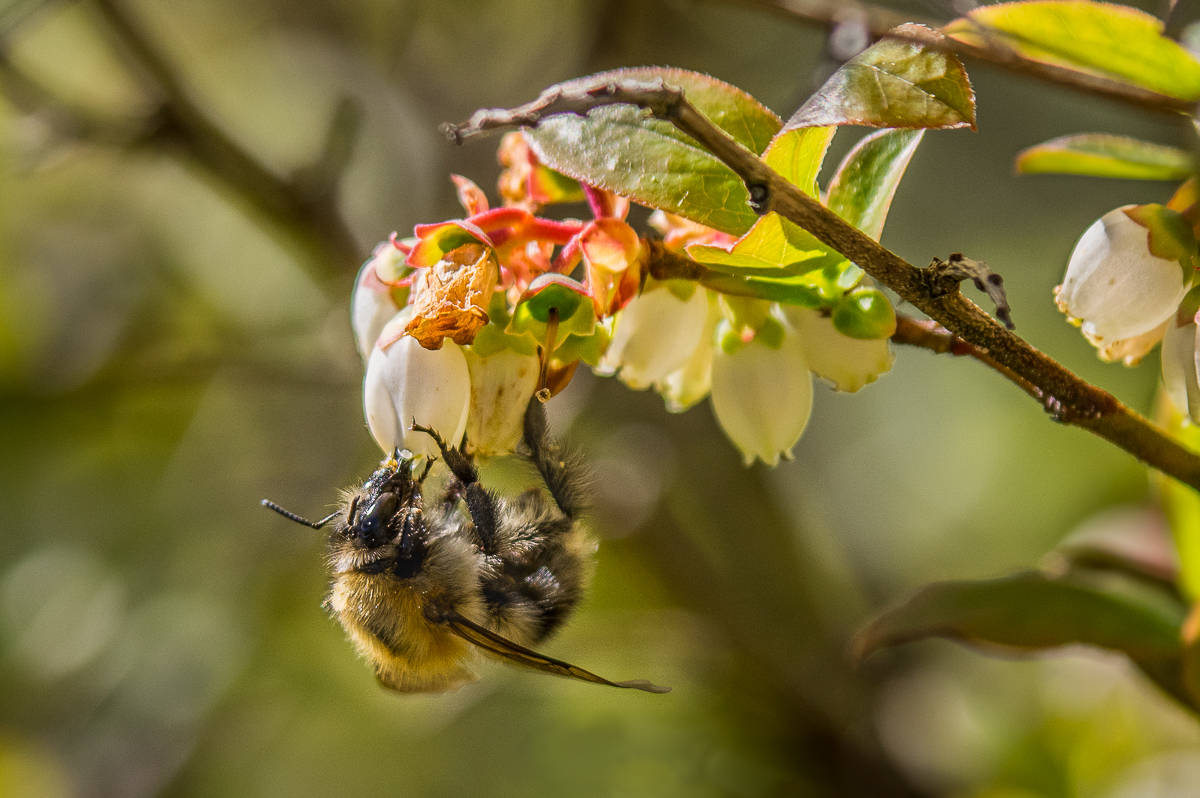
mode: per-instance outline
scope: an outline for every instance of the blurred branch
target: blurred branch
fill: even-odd
[[[673,483],[664,501],[627,541],[676,600],[708,621],[723,643],[746,663],[743,678],[729,686],[734,704],[747,709],[755,725],[778,724],[770,736],[787,767],[807,783],[780,790],[780,794],[828,795],[843,798],[916,798],[924,794],[886,757],[871,726],[860,721],[869,714],[874,678],[846,669],[844,629],[833,630],[815,603],[829,600],[828,585],[812,578],[815,567],[798,548],[794,519],[783,517],[763,480],[764,469],[745,469],[731,456]],[[703,443],[713,439],[692,429],[677,429],[671,436],[685,461],[712,460]],[[740,510],[732,515],[720,508],[733,496]],[[748,708],[762,705],[762,716]]]
[[[22,94],[27,107],[30,98],[37,98],[43,107],[56,112],[64,131],[93,142],[180,149],[221,185],[233,191],[241,200],[337,271],[355,271],[365,255],[337,206],[337,185],[342,171],[348,162],[361,115],[352,100],[345,100],[337,107],[323,153],[313,166],[289,178],[278,175],[236,142],[196,104],[180,77],[144,31],[117,0],[93,0],[113,36],[150,91],[158,98],[161,107],[143,129],[132,135],[94,125],[77,111],[71,111],[5,61],[5,89],[11,95]]]
[[[891,34],[894,38],[909,39],[929,49],[939,50],[983,62],[1007,71],[1085,93],[1126,103],[1144,110],[1162,113],[1191,115],[1195,110],[1195,103],[1155,92],[1112,79],[1064,67],[1028,60],[992,36],[986,45],[971,44],[949,37],[941,39],[931,32],[927,36],[911,30],[907,33]],[[736,0],[741,4],[771,11],[803,23],[830,28],[845,23],[864,24],[872,40],[879,39],[896,27],[907,22],[918,22],[936,28],[939,23],[917,19],[869,4],[839,0]],[[979,28],[986,38],[987,29]]]
[[[568,89],[558,85],[545,91],[537,100],[514,109],[479,110],[465,123],[443,127],[448,136],[459,142],[487,131],[537,125],[543,118],[563,112],[584,115],[594,108],[615,104],[634,104],[671,123],[718,158],[746,183],[752,208],[761,215],[774,211],[812,234],[823,243],[850,259],[909,303],[1019,377],[1019,383],[1060,422],[1082,427],[1126,450],[1149,465],[1200,490],[1200,458],[1110,394],[1090,384],[1001,325],[957,290],[942,294],[931,289],[930,270],[915,267],[851,225],[770,168],[762,159],[743,147],[688,102],[682,91],[659,82],[620,81]]]
[[[985,351],[975,346],[949,331],[933,320],[917,320],[903,314],[897,314],[897,328],[891,339],[894,343],[924,348],[936,353],[971,357],[990,367],[1015,384],[1032,397],[1040,401],[1042,397],[1040,390],[1019,374],[998,362]]]

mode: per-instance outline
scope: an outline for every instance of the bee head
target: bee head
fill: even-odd
[[[375,554],[355,569],[365,573],[380,573],[393,570],[398,577],[405,578],[420,570],[424,556],[426,534],[421,511],[421,485],[429,471],[429,462],[418,477],[411,453],[397,451],[389,461],[371,476],[356,495],[351,498],[342,533],[353,548]]]

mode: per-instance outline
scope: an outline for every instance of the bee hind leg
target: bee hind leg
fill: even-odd
[[[528,404],[524,418],[524,442],[528,450],[528,455],[538,470],[555,502],[566,517],[574,519],[586,509],[587,501],[586,470],[576,455],[563,452],[562,447],[549,435],[545,409],[535,395]]]
[[[435,430],[416,424],[414,419],[410,429],[430,435],[441,451],[443,460],[453,475],[452,484],[447,487],[446,498],[450,500],[456,492],[466,504],[474,526],[476,543],[482,551],[488,554],[497,554],[497,526],[496,497],[479,483],[478,471],[471,457],[463,451],[449,446]],[[460,483],[456,487],[453,481]]]

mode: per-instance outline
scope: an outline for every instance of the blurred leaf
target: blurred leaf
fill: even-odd
[[[1179,576],[1179,563],[1164,513],[1156,507],[1116,507],[1105,509],[1085,521],[1053,550],[1044,560],[1046,570],[1060,572],[1075,568],[1090,568],[1117,571],[1174,589]]]
[[[854,644],[855,658],[862,659],[878,649],[933,637],[955,639],[968,643],[1027,651],[1037,651],[1072,644],[1083,644],[1123,652],[1173,695],[1183,695],[1180,682],[1181,632],[1185,609],[1160,591],[1149,589],[1144,584],[1111,573],[1099,578],[1076,572],[1055,579],[1038,570],[993,580],[940,582],[928,585],[903,604],[881,614],[859,633]]]
[[[1190,487],[1168,477],[1160,475],[1157,479],[1163,508],[1168,520],[1179,558],[1179,588],[1192,600],[1200,599],[1200,494]],[[1165,395],[1160,397],[1157,419],[1173,438],[1192,451],[1200,451],[1200,426],[1193,424]]]
[[[778,134],[763,155],[764,162],[811,197],[818,196],[817,178],[827,150],[837,127],[810,127],[790,130]]]
[[[1156,180],[1182,180],[1192,174],[1192,163],[1190,154],[1180,149],[1110,134],[1072,134],[1027,149],[1018,155],[1016,166],[1019,173],[1052,173],[1086,175],[1115,178]]]
[[[909,38],[885,38],[844,64],[788,121],[784,131],[808,127],[854,124],[878,127],[911,128],[942,128],[975,127],[974,95],[965,70],[955,55],[924,47],[916,38],[940,38],[940,34],[919,25],[905,24],[892,32]]]
[[[830,183],[827,200],[827,206],[845,220],[875,240],[879,240],[896,188],[923,136],[924,130],[885,130],[870,135],[861,140],[842,162]]]
[[[1014,51],[1024,58],[1118,80],[1153,91],[1187,100],[1200,100],[1200,64],[1179,44],[1161,35],[1162,22],[1152,15],[1130,7],[1082,0],[1035,0],[982,7],[944,27],[943,32],[960,41],[979,47]]]
[[[611,106],[595,110],[587,118],[566,114],[551,117],[524,133],[538,158],[558,172],[648,205],[734,235],[746,233],[758,218],[748,205],[748,195],[740,177],[668,122],[648,118],[640,109],[630,106]],[[780,127],[780,118],[743,91],[706,75],[678,69],[660,68],[633,68],[602,73],[561,84],[571,88],[601,84],[617,79],[662,80],[685,91],[687,99],[711,120],[754,154],[762,153]]]
[[[1194,705],[1200,706],[1200,603],[1194,604],[1183,625],[1181,636],[1183,645],[1183,655],[1182,680],[1184,686]]]

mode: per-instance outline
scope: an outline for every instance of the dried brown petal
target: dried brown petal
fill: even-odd
[[[427,349],[439,349],[446,337],[461,345],[473,343],[477,331],[489,321],[486,309],[494,292],[499,275],[498,264],[491,248],[479,242],[461,246],[449,252],[434,266],[420,271],[413,288],[413,317],[404,330]]]

